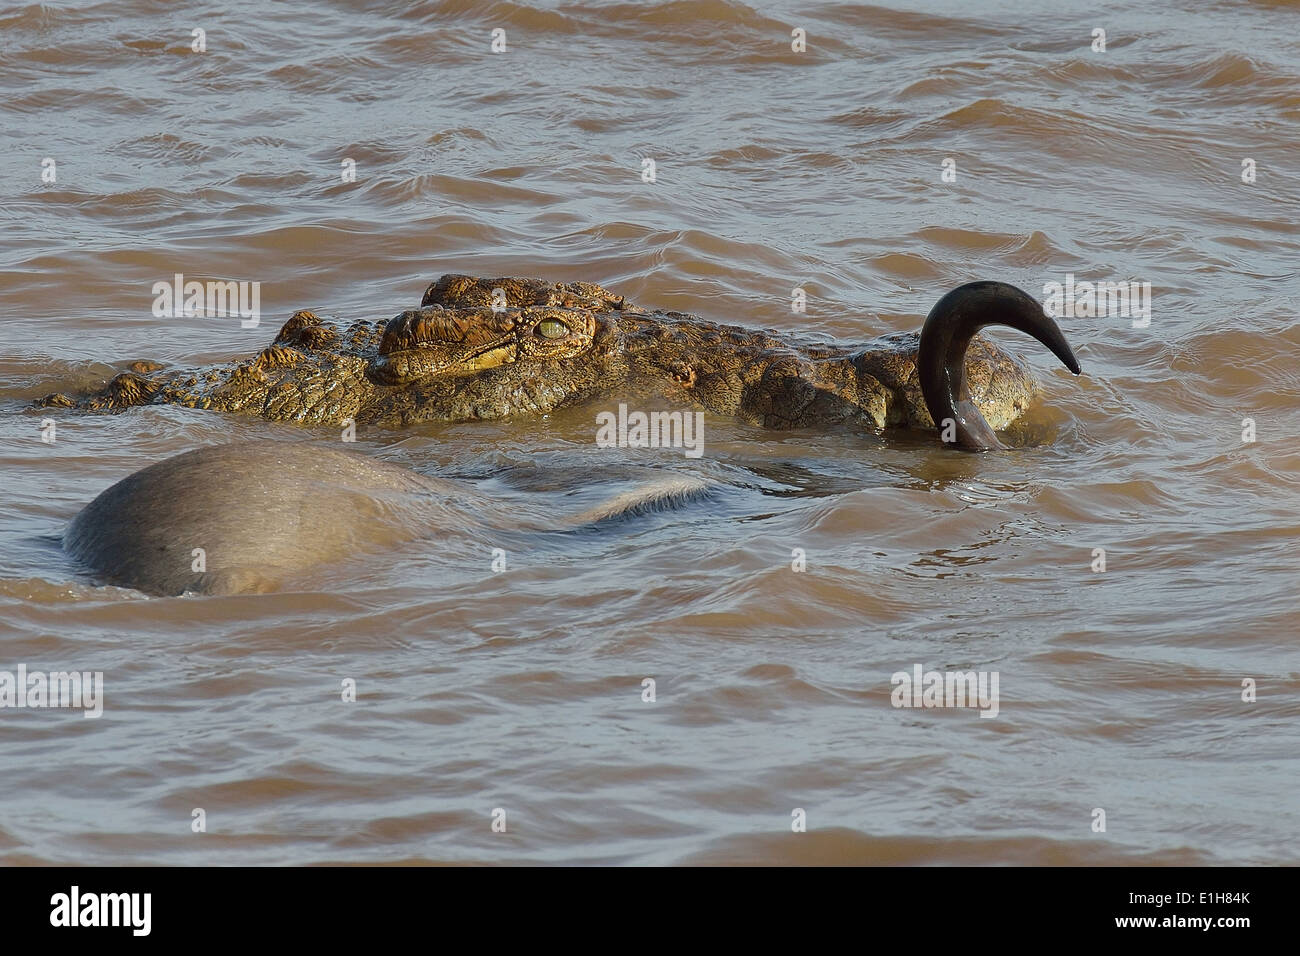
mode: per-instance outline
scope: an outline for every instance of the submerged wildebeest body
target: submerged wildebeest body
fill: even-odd
[[[416,520],[419,504],[454,500],[456,487],[399,466],[322,446],[293,443],[253,442],[205,448],[179,455],[134,473],[103,492],[77,515],[64,535],[64,549],[111,582],[157,594],[224,593],[274,590],[287,575],[401,538],[402,520]]]
[[[312,442],[253,441],[201,448],[178,455],[129,475],[102,493],[75,517],[62,539],[66,550],[107,582],[161,595],[238,593],[274,591],[319,566],[419,538],[456,535],[463,539],[492,530],[568,530],[684,499],[705,490],[699,479],[667,475],[654,478],[580,513],[530,523],[515,510],[477,494],[469,485],[425,476],[408,468]]]
[[[1001,447],[993,431],[1004,428],[1026,411],[1038,386],[1024,362],[975,334],[985,325],[1002,324],[1019,329],[1048,346],[1076,375],[1080,368],[1058,327],[1029,295],[1002,282],[972,282],[944,296],[931,312],[921,333],[892,334],[859,348],[806,342],[789,335],[718,324],[683,313],[645,310],[592,283],[445,275],[428,288],[420,306],[383,323],[357,322],[345,328],[302,310],[289,319],[271,345],[253,358],[210,369],[165,369],[152,362],[136,363],[97,392],[79,399],[52,394],[41,404],[107,410],[164,402],[306,424],[362,423],[393,428],[420,422],[490,419],[541,413],[601,399],[642,397],[668,400],[773,428],[849,425],[876,432],[895,427],[929,428],[951,419],[947,440],[970,451]]]

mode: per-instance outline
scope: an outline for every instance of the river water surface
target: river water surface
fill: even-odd
[[[105,712],[0,709],[0,862],[213,864],[346,862],[1295,863],[1300,842],[1300,659],[1295,628],[1300,441],[1300,8],[1281,2],[1032,3],[436,2],[170,3],[127,0],[0,7],[0,462],[0,669],[103,671]],[[324,569],[310,587],[270,595],[162,599],[97,585],[58,549],[57,535],[83,504],[130,471],[192,447],[244,437],[338,441],[339,434],[174,407],[141,407],[113,417],[29,409],[35,397],[102,382],[126,361],[209,362],[253,354],[295,308],[343,319],[384,318],[415,305],[426,284],[444,271],[600,282],[642,304],[847,343],[916,327],[941,294],[971,278],[1003,278],[1041,297],[1048,282],[1150,282],[1150,324],[1115,315],[1061,318],[1086,373],[1076,380],[1031,340],[1005,330],[994,337],[1029,358],[1045,385],[1020,449],[972,457],[943,449],[932,435],[767,430],[708,416],[704,454],[594,447],[594,408],[523,420],[361,431],[353,449],[472,484],[524,514],[570,513],[624,487],[631,465],[706,478],[708,498],[588,533],[432,536]],[[176,275],[261,282],[261,326],[226,318],[155,318],[152,285]],[[890,675],[915,668],[998,673],[1000,710],[894,708]]]

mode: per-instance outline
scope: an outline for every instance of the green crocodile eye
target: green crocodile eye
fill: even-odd
[[[554,319],[546,319],[537,324],[537,330],[538,334],[547,339],[557,339],[565,337],[570,333],[570,329],[564,322]]]

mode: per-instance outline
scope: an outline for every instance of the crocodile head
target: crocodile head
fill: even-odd
[[[513,415],[538,415],[615,390],[628,378],[620,326],[610,315],[581,308],[528,306],[498,311],[482,308],[447,310],[435,307],[403,313],[387,323],[366,375],[376,387],[372,403],[356,420],[383,425],[403,425],[431,421],[508,418]]]
[[[597,315],[585,310],[569,308],[533,307],[495,311],[487,309],[448,310],[436,307],[404,312],[386,324],[370,373],[375,382],[388,386],[400,386],[435,376],[463,376],[515,363],[538,364],[573,358],[592,350],[598,330]]]
[[[542,280],[506,277],[491,279],[446,274],[426,288],[420,309],[403,312],[385,324],[366,374],[377,390],[357,420],[389,426],[427,421],[505,418],[517,414],[541,414],[619,387],[627,379],[622,334],[617,318],[624,309],[639,314],[624,298],[590,282],[549,283]]]
[[[362,411],[357,420],[382,425],[405,425],[419,422],[503,418],[519,414],[542,414],[618,387],[626,376],[620,328],[608,315],[580,308],[549,306],[528,306],[494,311],[489,308],[447,309],[432,307],[402,313],[387,323],[366,374],[376,388],[370,407]]]

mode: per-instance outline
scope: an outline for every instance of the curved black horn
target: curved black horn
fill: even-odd
[[[951,419],[956,425],[955,445],[963,450],[978,451],[1005,448],[970,398],[965,373],[965,354],[971,338],[982,328],[989,325],[1005,325],[1030,335],[1046,346],[1076,375],[1081,373],[1079,364],[1059,327],[1043,310],[1042,306],[1025,292],[1006,283],[995,281],[978,281],[963,285],[945,295],[931,310],[921,332],[917,363],[922,392],[928,409],[938,428],[942,431],[945,419]]]

